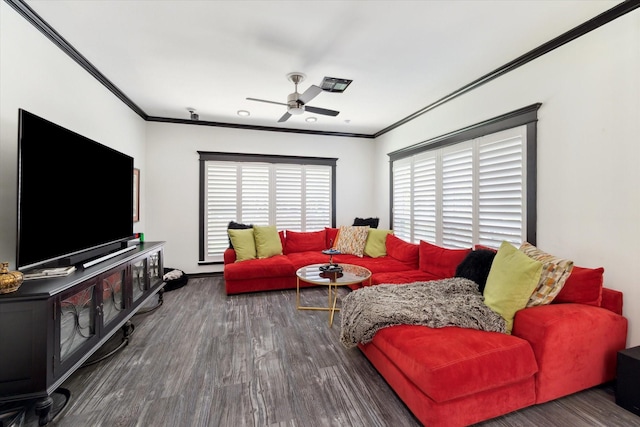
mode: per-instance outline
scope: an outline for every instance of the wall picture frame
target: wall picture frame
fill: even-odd
[[[139,214],[140,208],[139,204],[140,194],[140,170],[134,167],[133,172],[133,222],[139,222]]]

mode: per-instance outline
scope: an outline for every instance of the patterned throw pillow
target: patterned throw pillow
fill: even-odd
[[[366,243],[370,226],[341,226],[334,247],[343,254],[350,254],[362,257]]]
[[[562,289],[573,268],[573,261],[559,258],[541,250],[527,242],[526,242],[518,249],[534,260],[539,261],[543,263],[542,271],[538,285],[528,301],[527,306],[528,307],[550,304]]]

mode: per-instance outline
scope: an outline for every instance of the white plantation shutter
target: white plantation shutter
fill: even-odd
[[[394,234],[398,237],[407,241],[412,241],[413,206],[412,189],[412,158],[407,158],[393,162],[393,167],[392,171],[393,177],[393,196],[392,203],[393,215],[392,219],[393,223]]]
[[[222,254],[229,245],[228,241],[227,228],[229,222],[237,218],[237,196],[238,168],[234,162],[206,162],[205,194],[205,248],[207,255]]]
[[[248,165],[240,165],[241,175],[241,181],[240,185],[241,191],[241,197],[238,204],[238,218],[241,218],[243,223],[252,224],[265,225],[269,223],[270,214],[269,211],[270,187],[270,164],[263,164],[253,163]]]
[[[299,166],[291,165],[278,165],[275,169],[275,174],[276,184],[275,189],[276,193],[275,198],[275,224],[279,230],[286,229],[299,230],[302,228],[303,185],[303,170]]]
[[[332,204],[332,189],[331,168],[325,166],[311,165],[305,165],[305,218],[304,229],[310,231],[323,229],[331,224],[332,212],[331,208]]]
[[[473,198],[474,194],[473,169],[473,148],[471,142],[457,144],[444,149],[442,155],[442,236],[441,241],[443,246],[455,248],[467,248],[472,246],[473,240]]]
[[[222,260],[224,252],[228,246],[227,226],[230,221],[260,225],[275,225],[280,230],[313,231],[332,226],[334,218],[333,207],[334,203],[333,180],[335,165],[316,164],[274,163],[222,161],[206,160],[204,164],[203,206],[204,228],[201,250],[201,262],[218,262]]]
[[[437,204],[437,153],[432,151],[415,156],[413,164],[413,237],[412,241],[417,242],[420,240],[435,242],[437,237],[438,212],[436,208]]]
[[[423,240],[451,248],[467,248],[480,244],[496,248],[505,240],[517,245],[526,240],[526,188],[526,126],[519,126],[514,128],[446,146],[423,151],[414,155],[392,161],[392,223],[395,235],[413,243]]]
[[[478,244],[494,247],[499,247],[500,243],[505,240],[517,245],[526,240],[524,233],[525,193],[525,171],[524,139],[521,132],[509,130],[481,138],[479,144],[478,175],[479,173],[478,206]]]

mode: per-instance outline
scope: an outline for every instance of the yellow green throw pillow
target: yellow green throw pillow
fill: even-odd
[[[282,245],[276,226],[259,226],[253,225],[257,258],[268,258],[272,256],[282,254]]]
[[[485,304],[495,312],[499,314],[505,319],[507,333],[511,333],[516,312],[524,308],[533,292],[536,288],[540,279],[543,263],[532,259],[509,243],[505,241],[501,245],[494,259],[489,273],[484,291]]]
[[[386,248],[386,239],[388,234],[393,234],[393,230],[386,230],[370,228],[368,232],[366,243],[364,249],[364,255],[366,255],[373,258],[382,257],[387,255]]]
[[[234,249],[236,253],[236,262],[253,259],[255,259],[257,255],[254,237],[254,231],[253,227],[248,229],[229,229],[228,232],[230,238]]]

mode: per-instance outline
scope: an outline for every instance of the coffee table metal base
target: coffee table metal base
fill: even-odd
[[[355,284],[368,281],[371,286],[371,272],[367,269],[362,267],[346,264],[341,264],[343,271],[334,273],[328,272],[320,273],[319,268],[324,264],[316,264],[300,268],[296,273],[297,278],[296,283],[296,309],[303,310],[329,311],[329,326],[332,327],[335,313],[341,310],[337,307],[338,293],[338,287]],[[323,285],[328,287],[328,302],[326,307],[304,306],[300,305],[300,280],[309,283],[319,285]]]
[[[336,311],[340,311],[340,308],[336,308],[338,295],[337,292],[338,285],[334,284],[328,284],[328,307],[302,306],[300,304],[300,279],[298,276],[297,280],[296,293],[296,308],[299,310],[307,310],[326,311],[330,311],[329,320],[329,326],[332,327],[333,323],[334,316]]]

